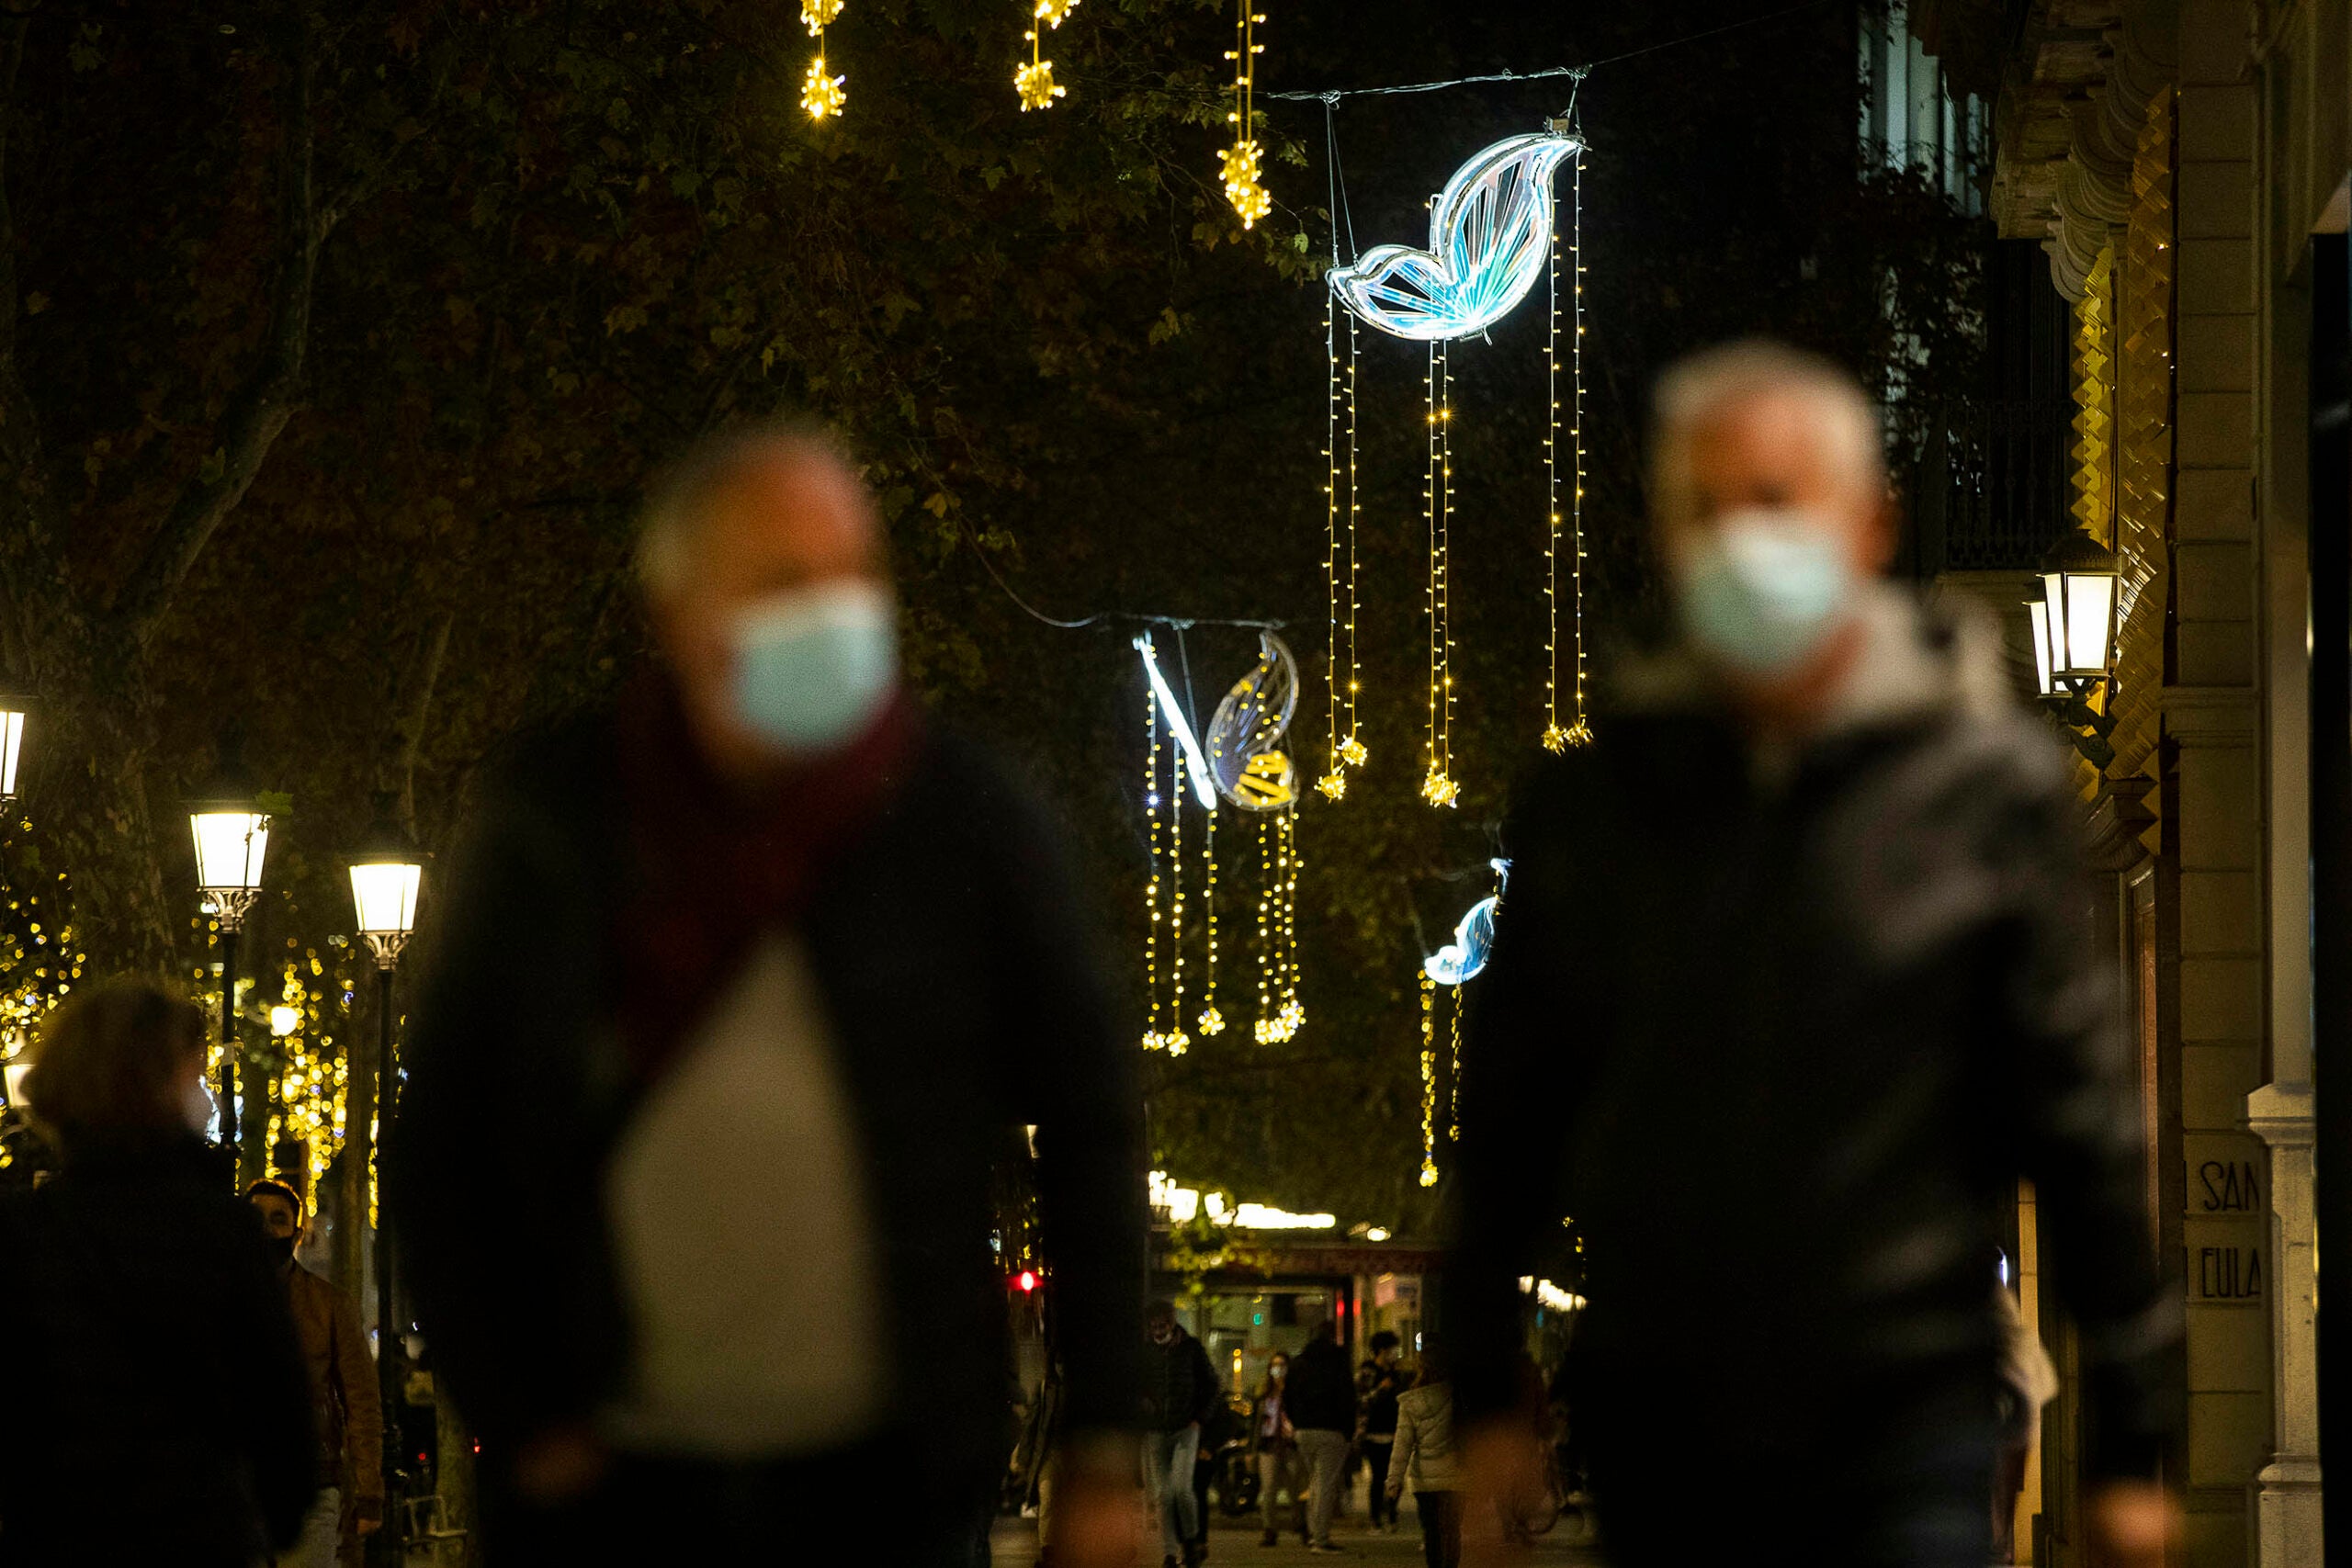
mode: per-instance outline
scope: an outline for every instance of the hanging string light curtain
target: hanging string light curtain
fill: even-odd
[[[1016,70],[1014,83],[1022,110],[1045,109],[1066,95],[1066,89],[1055,83],[1052,62],[1042,57],[1041,28],[1057,29],[1080,0],[1035,0],[1032,24],[1023,35],[1032,51],[1029,63]]]
[[[1425,971],[1420,977],[1421,1039],[1420,1066],[1422,1087],[1422,1157],[1419,1181],[1423,1188],[1435,1186],[1440,1177],[1436,1162],[1437,1121],[1437,1052],[1435,1041],[1435,982]]]
[[[1453,512],[1451,451],[1452,397],[1448,344],[1442,340],[1430,343],[1427,380],[1428,459],[1425,507],[1428,545],[1427,605],[1429,680],[1425,777],[1419,793],[1433,807],[1453,807],[1458,800],[1459,785],[1451,774],[1451,729],[1454,699],[1451,656],[1450,522]]]
[[[1283,640],[1261,626],[1259,663],[1229,690],[1199,736],[1162,671],[1150,632],[1134,638],[1147,675],[1147,734],[1144,796],[1149,859],[1145,961],[1148,1010],[1143,1048],[1181,1056],[1194,1043],[1187,1032],[1185,918],[1190,897],[1183,824],[1188,792],[1204,814],[1201,876],[1205,958],[1201,1011],[1195,1021],[1204,1039],[1227,1028],[1217,999],[1222,927],[1217,835],[1221,804],[1257,816],[1259,857],[1256,958],[1260,998],[1252,1035],[1262,1043],[1293,1039],[1306,1020],[1300,995],[1296,900],[1302,861],[1296,838],[1297,771],[1283,744],[1296,706],[1296,664]]]
[[[1221,156],[1224,192],[1247,229],[1272,211],[1272,198],[1261,181],[1261,150],[1255,134],[1254,80],[1256,59],[1264,47],[1256,41],[1255,29],[1266,17],[1253,9],[1255,0],[1238,0],[1236,46],[1226,57],[1236,63],[1234,107],[1229,116],[1236,141]]]
[[[807,69],[803,83],[801,106],[812,118],[820,120],[841,115],[846,104],[845,74],[831,74],[825,51],[825,30],[842,14],[846,0],[801,0],[801,18],[810,36],[817,40],[818,51]]]
[[[1148,1052],[1170,1048],[1170,1032],[1163,1027],[1162,995],[1159,974],[1159,934],[1162,921],[1163,839],[1161,818],[1163,804],[1160,789],[1161,729],[1156,687],[1148,683],[1146,692],[1147,741],[1144,791],[1149,864],[1147,896],[1146,964],[1148,1019],[1142,1044]],[[1171,811],[1181,807],[1181,797],[1172,795],[1165,806]]]
[[[1581,247],[1581,185],[1583,149],[1581,136],[1571,164],[1567,234],[1570,277],[1571,332],[1569,349],[1571,423],[1573,457],[1566,518],[1569,547],[1571,688],[1567,724],[1563,725],[1559,698],[1559,558],[1563,519],[1560,494],[1560,449],[1562,435],[1559,341],[1561,325],[1560,236],[1555,217],[1551,249],[1549,332],[1547,341],[1549,424],[1545,446],[1548,507],[1546,726],[1541,740],[1553,752],[1589,743],[1592,738],[1586,709],[1586,661],[1582,622],[1584,544],[1582,519],[1585,481],[1583,260]]]

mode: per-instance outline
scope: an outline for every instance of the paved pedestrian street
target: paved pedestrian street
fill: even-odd
[[[1220,1518],[1212,1523],[1208,1568],[1298,1568],[1351,1559],[1369,1564],[1417,1564],[1422,1562],[1420,1537],[1408,1503],[1404,1522],[1395,1533],[1375,1536],[1365,1531],[1359,1517],[1334,1526],[1333,1540],[1345,1555],[1342,1559],[1306,1551],[1295,1532],[1286,1533],[1276,1547],[1261,1547],[1260,1531],[1253,1520],[1247,1527]],[[1536,1542],[1531,1560],[1537,1564],[1600,1568],[1604,1559],[1589,1544],[1573,1516]],[[1037,1557],[1033,1519],[1008,1518],[999,1522],[992,1542],[994,1568],[1033,1568]]]

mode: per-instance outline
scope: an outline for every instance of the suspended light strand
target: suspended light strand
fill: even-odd
[[[1252,8],[1256,0],[1238,0],[1236,48],[1226,54],[1236,64],[1235,106],[1229,116],[1237,141],[1220,156],[1225,193],[1247,229],[1272,211],[1272,201],[1261,182],[1261,149],[1254,135],[1254,62],[1263,47],[1255,40],[1255,27],[1266,18]]]
[[[1298,989],[1300,974],[1296,924],[1297,880],[1302,862],[1295,846],[1296,812],[1288,808],[1282,813],[1277,834],[1279,888],[1278,917],[1283,945],[1280,962],[1280,1004],[1275,1015],[1274,1040],[1285,1041],[1295,1037],[1306,1020]]]
[[[1347,454],[1346,473],[1346,516],[1348,545],[1346,634],[1349,656],[1346,731],[1339,750],[1342,761],[1350,767],[1362,767],[1368,759],[1368,750],[1360,738],[1359,708],[1362,682],[1357,632],[1360,600],[1359,526],[1362,508],[1358,480],[1358,401],[1359,326],[1351,314],[1348,321],[1348,355],[1345,383]]]
[[[1032,25],[1023,36],[1032,48],[1030,64],[1016,70],[1014,84],[1023,111],[1050,107],[1054,101],[1066,96],[1066,89],[1055,84],[1052,61],[1043,58],[1039,25],[1057,30],[1079,0],[1035,0]]]
[[[1148,684],[1146,691],[1148,752],[1145,790],[1150,867],[1147,897],[1148,912],[1146,964],[1148,1013],[1142,1046],[1147,1050],[1164,1049],[1168,1040],[1161,1025],[1161,998],[1158,970],[1159,931],[1161,919],[1161,800],[1159,784],[1160,733],[1157,698]]]
[[[1571,167],[1570,253],[1573,306],[1571,348],[1574,470],[1570,505],[1572,586],[1573,721],[1565,739],[1568,746],[1589,744],[1592,739],[1588,715],[1586,645],[1582,622],[1584,567],[1586,553],[1582,519],[1586,485],[1585,399],[1585,265],[1581,245],[1581,178],[1584,150],[1580,147]]]
[[[801,17],[805,27],[819,46],[804,77],[801,106],[813,118],[820,120],[842,114],[846,103],[845,75],[830,74],[825,51],[825,30],[839,17],[846,0],[801,0]]]
[[[1218,868],[1215,855],[1218,813],[1211,812],[1207,817],[1203,860],[1204,865],[1204,914],[1206,942],[1204,989],[1204,1009],[1196,1021],[1200,1035],[1210,1038],[1222,1033],[1227,1024],[1216,1003],[1219,949],[1219,920],[1216,903]]]
[[[1171,747],[1170,768],[1166,796],[1169,806],[1171,880],[1168,944],[1171,979],[1171,1002],[1169,1025],[1162,1045],[1172,1057],[1184,1055],[1191,1039],[1185,1032],[1185,960],[1183,949],[1183,925],[1186,902],[1182,826],[1185,777],[1183,758]]]
[[[1326,543],[1328,656],[1327,772],[1317,783],[1317,791],[1335,803],[1344,797],[1347,784],[1341,750],[1340,714],[1342,705],[1340,554],[1340,498],[1339,448],[1342,384],[1337,333],[1336,309],[1330,290],[1326,289],[1327,386],[1326,484],[1327,538]]]
[[[1591,739],[1585,707],[1584,656],[1581,615],[1582,557],[1581,502],[1583,486],[1580,200],[1572,198],[1570,212],[1570,255],[1576,329],[1570,346],[1575,449],[1572,492],[1567,514],[1564,519],[1560,492],[1560,449],[1563,429],[1560,379],[1560,338],[1562,306],[1560,281],[1561,237],[1555,221],[1550,254],[1550,312],[1547,349],[1548,424],[1545,446],[1547,501],[1546,564],[1547,633],[1546,722],[1541,743],[1555,754]],[[1569,524],[1573,688],[1567,724],[1563,724],[1559,696],[1560,553],[1564,520]],[[1572,190],[1580,186],[1581,151],[1572,165]]]
[[[1453,807],[1460,788],[1451,775],[1450,729],[1453,705],[1450,628],[1450,519],[1452,514],[1450,439],[1451,401],[1448,344],[1440,340],[1430,344],[1427,389],[1429,440],[1425,513],[1428,532],[1429,708],[1427,726],[1427,769],[1420,794],[1432,807]]]
[[[1462,1074],[1463,1017],[1462,987],[1451,987],[1450,1029],[1451,1043],[1448,1086],[1449,1103],[1447,1134],[1448,1143],[1458,1142]]]
[[[1433,1187],[1439,1179],[1436,1162],[1437,1061],[1434,1030],[1435,980],[1425,972],[1420,976],[1421,1029],[1422,1132],[1423,1152],[1419,1179],[1420,1187]]]
[[[1276,874],[1272,823],[1261,815],[1258,822],[1260,887],[1257,918],[1257,955],[1259,1002],[1252,1035],[1260,1044],[1274,1042],[1277,949],[1273,916]]]

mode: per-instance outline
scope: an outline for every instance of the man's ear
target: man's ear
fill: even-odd
[[[1899,544],[1904,518],[1904,509],[1901,498],[1889,487],[1879,502],[1871,527],[1870,563],[1874,572],[1883,576],[1893,569]]]

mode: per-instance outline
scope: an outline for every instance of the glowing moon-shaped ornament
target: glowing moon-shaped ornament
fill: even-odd
[[[1351,312],[1371,326],[1402,338],[1425,342],[1454,340],[1484,333],[1520,303],[1546,271],[1555,237],[1553,176],[1559,164],[1584,149],[1577,136],[1549,131],[1515,136],[1488,147],[1462,165],[1431,207],[1430,250],[1382,244],[1328,274],[1331,289]]]
[[[1282,744],[1293,718],[1298,697],[1298,674],[1294,656],[1279,636],[1261,631],[1261,658],[1256,667],[1227,692],[1213,716],[1205,736],[1209,770],[1218,793],[1236,807],[1252,812],[1274,811],[1292,805],[1297,798],[1297,770]]]
[[[1458,987],[1482,971],[1491,954],[1501,894],[1498,893],[1476,903],[1455,927],[1454,940],[1426,959],[1424,968],[1430,979],[1441,985]],[[1498,859],[1489,863],[1507,883],[1509,862]]]

